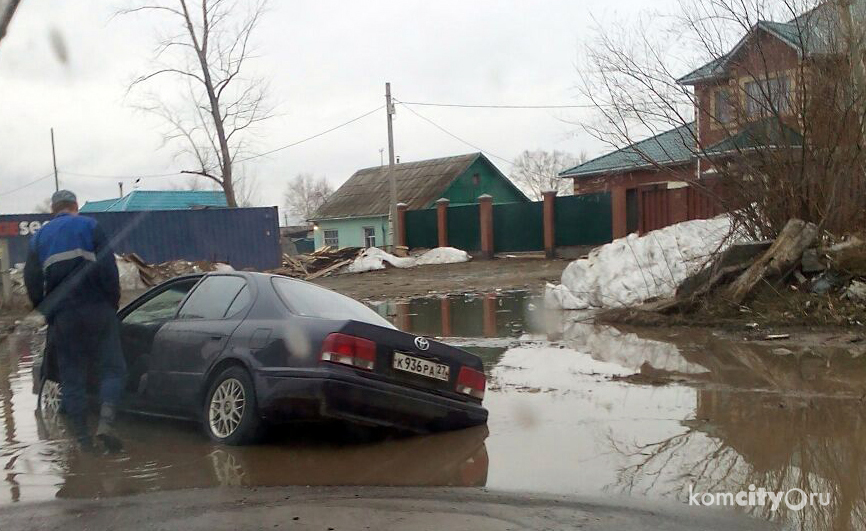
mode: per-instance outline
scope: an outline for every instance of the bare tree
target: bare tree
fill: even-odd
[[[301,173],[288,182],[284,197],[284,201],[287,211],[305,220],[310,220],[333,192],[333,188],[324,176],[316,179],[311,173]]]
[[[33,210],[35,213],[51,214],[51,198],[46,198],[35,206]]]
[[[236,202],[238,207],[250,207],[255,206],[260,203],[260,186],[256,175],[243,170],[239,171],[235,168],[234,180],[233,184]],[[184,183],[175,183],[169,189],[176,190],[190,191],[213,190],[220,190],[219,186],[203,177],[196,175],[190,175]]]
[[[559,176],[561,172],[586,161],[586,153],[582,152],[576,157],[568,153],[556,150],[552,152],[541,150],[524,150],[514,161],[510,177],[514,183],[533,199],[538,200],[543,199],[543,192],[554,190],[560,195],[570,195],[573,190],[572,182]]]
[[[847,0],[682,0],[675,16],[644,17],[633,23],[635,31],[610,32],[600,26],[586,54],[591,74],[583,78],[582,93],[596,105],[598,121],[586,127],[589,132],[614,148],[625,148],[640,139],[677,128],[682,145],[689,149],[698,169],[690,176],[668,174],[669,180],[684,180],[722,205],[745,231],[755,237],[774,237],[789,218],[796,217],[817,223],[824,229],[837,234],[866,228],[866,183],[863,123],[866,112],[866,92],[857,81],[862,73],[864,24],[846,24]],[[652,151],[628,147],[643,165],[666,174],[657,151],[671,147],[651,143]],[[786,55],[798,57],[795,64],[784,63]]]
[[[245,207],[252,207],[260,204],[260,185],[256,174],[248,168],[244,168],[240,175],[236,175],[235,182],[235,193],[238,206]]]
[[[164,18],[167,27],[175,27],[174,31],[159,39],[152,70],[136,78],[130,85],[130,90],[139,87],[158,77],[173,76],[185,83],[185,89],[181,97],[172,99],[163,94],[149,93],[138,107],[162,118],[170,126],[163,139],[166,144],[181,143],[177,157],[191,157],[197,167],[182,172],[202,176],[213,181],[224,190],[229,207],[238,206],[234,166],[249,152],[250,134],[255,125],[272,116],[272,108],[266,104],[267,86],[263,79],[251,76],[245,70],[248,60],[254,57],[252,36],[264,13],[267,0],[163,0],[134,7],[120,12],[126,14],[146,12]]]

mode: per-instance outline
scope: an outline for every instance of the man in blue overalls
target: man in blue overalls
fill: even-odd
[[[57,357],[62,395],[62,408],[74,435],[86,449],[92,445],[86,422],[87,405],[86,388],[88,365],[99,371],[100,420],[96,435],[108,450],[115,451],[122,447],[113,429],[115,410],[125,386],[126,370],[119,337],[119,324],[116,313],[120,297],[119,277],[114,256],[105,235],[94,219],[79,215],[76,196],[68,190],[59,190],[51,196],[51,209],[55,216],[32,237],[24,272],[27,291],[33,306],[46,316],[52,348]]]

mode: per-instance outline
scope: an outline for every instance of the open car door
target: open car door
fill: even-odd
[[[200,276],[184,277],[169,281],[156,287],[120,311],[121,327],[121,342],[127,366],[127,398],[130,406],[134,407],[145,393],[152,356],[152,348],[155,336],[162,326],[175,318],[179,306],[189,292],[201,278]]]

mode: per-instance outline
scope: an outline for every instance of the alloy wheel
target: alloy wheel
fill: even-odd
[[[39,399],[39,407],[42,413],[46,415],[55,415],[59,413],[61,401],[61,389],[60,384],[52,380],[45,380],[42,386]]]
[[[243,386],[240,381],[234,378],[228,378],[219,385],[211,397],[209,409],[209,423],[212,433],[219,438],[226,438],[233,434],[240,424],[244,413],[246,399]]]

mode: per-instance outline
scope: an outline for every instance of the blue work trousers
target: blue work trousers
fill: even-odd
[[[98,379],[99,399],[102,404],[118,405],[125,387],[126,368],[120,340],[119,321],[114,308],[109,304],[96,303],[61,309],[50,323],[53,347],[57,356],[64,412],[74,421],[83,423],[86,415],[88,370],[95,371],[94,377]]]

